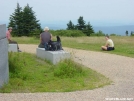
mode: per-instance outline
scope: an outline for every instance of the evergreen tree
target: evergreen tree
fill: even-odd
[[[80,16],[78,20],[77,29],[80,30],[84,30],[82,29],[86,28],[85,21],[84,21],[82,16]]]
[[[22,21],[23,21],[22,17],[23,19],[22,14],[22,9],[19,5],[19,3],[17,3],[17,8],[16,8],[14,13],[11,15],[9,20],[10,20],[8,27],[12,27],[13,29],[13,35],[17,35],[18,36],[22,34],[23,33],[22,28],[23,28]]]
[[[133,31],[131,31],[131,37],[133,35]]]
[[[78,20],[78,24],[76,25],[74,25],[70,19],[69,23],[66,25],[68,26],[67,29],[81,30],[82,32],[88,36],[90,36],[93,32],[94,34],[94,31],[89,21],[87,25],[86,26],[84,19],[83,21],[83,17],[81,15]]]
[[[70,20],[68,24],[67,23],[67,27],[68,25],[67,30],[71,30],[75,29],[75,27],[71,20]]]
[[[128,36],[128,31],[126,29],[126,36]]]
[[[8,27],[13,27],[13,35],[20,36],[29,36],[32,32],[38,30],[36,29],[41,30],[40,24],[39,23],[38,24],[39,20],[36,20],[36,18],[32,9],[32,7],[31,9],[27,3],[27,7],[26,5],[22,11],[22,9],[19,5],[19,3],[17,3],[17,8],[16,8],[14,13],[11,15],[10,16],[10,21]]]
[[[87,31],[86,35],[89,36],[94,33],[94,31],[89,21],[88,24],[86,26],[86,31]]]
[[[10,20],[8,27],[10,27],[11,26],[14,30],[12,32],[12,36],[14,36],[15,29],[16,28],[15,23],[12,17],[9,18]]]
[[[41,28],[39,22],[38,24],[39,20],[36,20],[36,18],[34,14],[35,14],[31,7],[29,7],[28,3],[27,6],[24,7],[23,12],[23,27],[24,25],[23,30],[25,36],[29,36],[30,33],[33,32],[38,29],[40,30]]]

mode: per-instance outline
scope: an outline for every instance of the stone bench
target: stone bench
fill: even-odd
[[[8,44],[8,52],[18,52],[17,45],[18,44]]]
[[[48,60],[52,63],[55,64],[59,62],[64,59],[69,59],[70,57],[70,53],[68,52],[63,51],[65,50],[55,51],[45,51],[45,49],[43,48],[38,48],[37,47],[36,52],[37,57]]]

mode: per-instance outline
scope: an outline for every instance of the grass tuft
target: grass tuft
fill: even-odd
[[[80,76],[84,75],[84,72],[81,66],[77,64],[70,60],[64,60],[64,61],[59,63],[56,67],[54,71],[54,76],[62,78],[72,78],[76,76]]]

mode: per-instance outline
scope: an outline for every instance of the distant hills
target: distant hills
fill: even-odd
[[[93,26],[94,31],[97,32],[100,30],[104,33],[107,34],[114,34],[124,36],[127,35],[125,33],[127,29],[129,33],[130,36],[131,31],[134,31],[134,25],[123,25],[121,26]],[[54,30],[65,29],[67,28],[67,26],[62,24],[47,24],[47,25],[49,28]],[[44,27],[43,24],[42,26]]]

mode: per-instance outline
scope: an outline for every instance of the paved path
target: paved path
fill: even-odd
[[[72,57],[75,61],[80,63],[84,65],[93,69],[109,78],[113,81],[113,84],[111,85],[105,86],[105,87],[92,90],[80,91],[71,92],[59,93],[12,93],[0,94],[0,101],[109,101],[104,98],[111,98],[111,99],[108,100],[112,101],[134,101],[134,58],[127,57],[111,54],[104,53],[100,52],[96,52],[90,51],[80,50],[68,48],[64,48],[65,50],[70,52],[72,55]],[[20,45],[19,45],[21,50],[26,52],[35,53],[37,45],[26,45],[22,44]],[[113,97],[114,99],[112,100]]]

